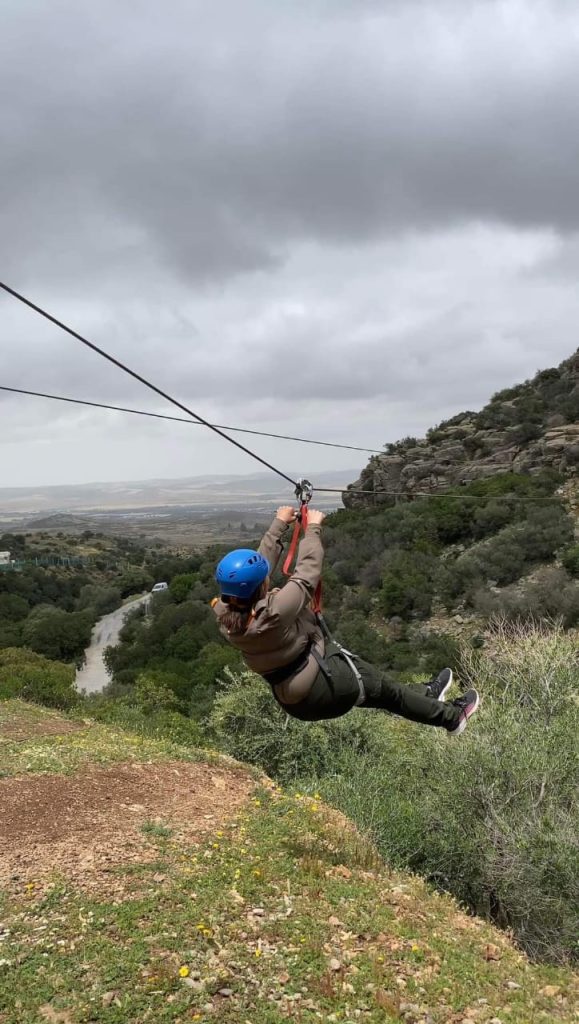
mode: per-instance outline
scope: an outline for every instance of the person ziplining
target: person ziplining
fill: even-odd
[[[307,509],[307,524],[299,547],[296,567],[283,588],[270,588],[270,581],[283,553],[283,540],[289,528],[304,511],[303,503],[301,511],[289,506],[281,506],[257,550],[237,549],[226,555],[217,565],[215,576],[221,595],[213,601],[213,608],[220,631],[228,643],[240,651],[248,667],[269,682],[275,700],[290,716],[303,721],[316,721],[337,718],[357,707],[381,709],[418,723],[445,728],[450,735],[458,737],[479,705],[479,695],[473,688],[451,701],[444,700],[453,681],[452,671],[446,667],[433,679],[421,684],[401,685],[386,673],[353,655],[329,636],[322,617],[315,609],[315,594],[320,584],[324,554],[321,535],[324,513]]]

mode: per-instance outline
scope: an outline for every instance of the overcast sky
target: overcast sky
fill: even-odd
[[[374,447],[416,433],[463,409],[478,409],[496,390],[566,358],[579,346],[579,5],[565,0],[187,0],[103,0],[91,5],[73,0],[3,0],[0,36],[0,276],[208,418],[225,423]],[[2,396],[0,400],[0,484],[33,485],[255,471],[253,461],[201,428]],[[0,296],[1,384],[165,411],[162,401],[4,294]],[[364,465],[364,455],[253,438],[250,445],[283,469],[305,473]]]

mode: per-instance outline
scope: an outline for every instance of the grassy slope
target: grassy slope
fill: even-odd
[[[265,784],[240,817],[200,847],[184,848],[161,826],[147,828],[147,841],[157,847],[154,863],[130,864],[131,876],[140,875],[144,884],[138,897],[115,903],[71,889],[62,879],[38,896],[30,882],[0,905],[0,1024],[33,1024],[44,1019],[58,1024],[214,1021],[247,1024],[275,1024],[284,1020],[356,1022],[500,1022],[572,1021],[575,978],[570,972],[531,966],[499,931],[462,913],[452,899],[433,894],[418,878],[389,872],[375,852],[337,815],[320,804],[314,796],[289,795]],[[83,732],[0,743],[2,773],[72,771],[93,760],[102,763],[133,759],[145,762],[178,756],[176,747],[95,725]],[[13,702],[0,706],[0,716],[33,720],[35,730],[43,713]]]

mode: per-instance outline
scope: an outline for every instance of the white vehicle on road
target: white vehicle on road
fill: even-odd
[[[151,592],[156,593],[164,591],[168,589],[168,582],[159,582],[154,584]]]

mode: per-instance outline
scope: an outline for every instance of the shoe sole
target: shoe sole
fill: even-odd
[[[456,728],[447,732],[450,737],[457,737],[465,731],[468,721],[477,710],[480,704],[480,697],[477,691],[476,700],[472,709],[468,715],[464,714]]]
[[[449,669],[450,674],[448,683],[441,692],[437,698],[440,702],[445,700],[446,696],[452,685],[453,681],[453,674],[451,669]]]

